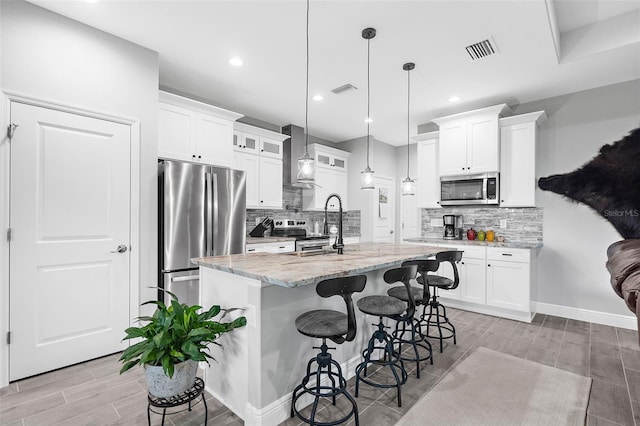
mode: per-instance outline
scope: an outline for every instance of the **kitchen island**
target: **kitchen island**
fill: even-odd
[[[322,255],[304,256],[295,253],[287,254],[258,253],[199,258],[192,261],[200,267],[202,306],[242,307],[248,322],[246,327],[223,336],[219,341],[224,347],[223,351],[213,346],[211,353],[217,360],[205,369],[207,390],[245,421],[246,425],[277,425],[289,416],[291,392],[303,377],[308,360],[319,351],[312,346],[317,346],[321,340],[305,337],[297,332],[294,322],[298,315],[313,309],[333,309],[345,312],[344,300],[339,297],[324,299],[315,293],[315,284],[324,279],[352,275],[363,274],[368,277],[365,291],[354,295],[354,301],[367,295],[385,294],[390,285],[384,283],[382,276],[387,269],[399,266],[404,260],[423,259],[444,249],[439,247],[377,243],[361,243],[346,246],[342,256],[334,252]],[[358,332],[355,340],[338,346],[331,354],[342,366],[347,379],[353,376],[355,367],[361,360],[361,352],[372,333],[372,325],[377,319],[367,318],[356,309]]]

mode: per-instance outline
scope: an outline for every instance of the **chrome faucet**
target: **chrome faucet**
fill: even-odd
[[[338,235],[336,238],[336,240],[332,246],[332,248],[337,249],[338,254],[343,254],[344,243],[343,242],[343,210],[341,197],[335,193],[331,193],[328,197],[325,203],[324,214],[324,229],[323,231],[325,235],[329,234],[328,220],[327,212],[329,200],[333,197],[337,198],[339,205],[339,216]]]

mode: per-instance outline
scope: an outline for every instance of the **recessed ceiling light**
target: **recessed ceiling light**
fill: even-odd
[[[229,60],[229,62],[230,64],[237,67],[242,66],[244,62],[243,61],[243,60],[237,57],[234,57]]]
[[[322,101],[324,99],[322,95],[318,94],[316,95],[314,95],[312,99],[315,101]]]
[[[458,96],[452,96],[448,99],[450,103],[451,102],[457,102],[461,100],[462,99]]]
[[[370,117],[368,117],[364,119],[364,122],[367,123],[372,123],[373,121],[374,120]]]

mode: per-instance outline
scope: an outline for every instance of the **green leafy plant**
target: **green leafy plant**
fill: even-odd
[[[203,307],[196,305],[189,306],[180,302],[175,294],[163,289],[168,294],[172,297],[171,304],[167,306],[164,302],[155,300],[147,301],[141,305],[153,304],[157,306],[153,316],[141,316],[136,319],[148,322],[140,327],[130,327],[125,330],[126,336],[123,340],[142,338],[141,341],[132,345],[123,352],[119,360],[123,362],[120,375],[136,365],[162,366],[165,374],[169,377],[173,377],[174,365],[188,360],[203,361],[209,363],[209,359],[215,359],[207,352],[209,342],[221,346],[215,340],[223,334],[246,325],[246,318],[242,316],[230,322],[219,322],[212,319],[219,314],[223,313],[221,320],[229,313],[240,308],[224,309],[217,305],[213,306],[206,312],[197,313]]]

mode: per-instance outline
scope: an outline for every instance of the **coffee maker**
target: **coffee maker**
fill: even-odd
[[[462,231],[463,223],[461,215],[443,215],[444,231],[443,239],[458,239],[458,240],[462,239]]]

